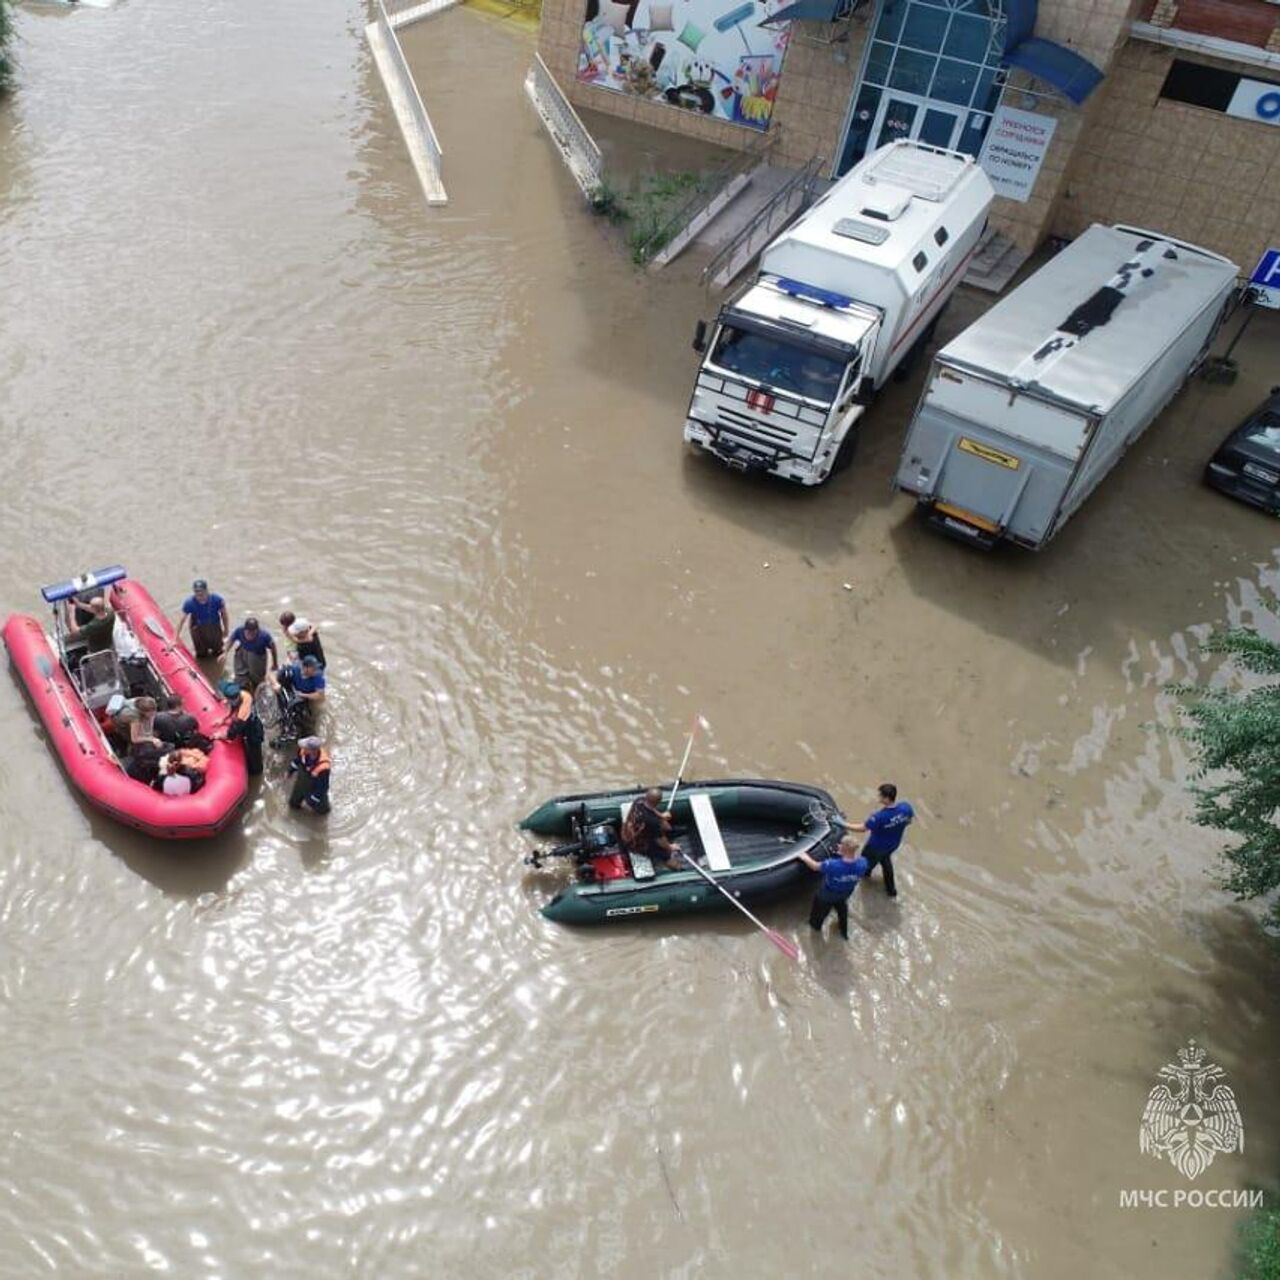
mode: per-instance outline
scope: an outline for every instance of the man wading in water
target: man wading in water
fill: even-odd
[[[840,843],[840,856],[827,858],[819,862],[804,851],[799,852],[800,860],[812,870],[822,873],[822,881],[812,903],[809,921],[811,928],[820,934],[827,915],[835,910],[841,938],[848,939],[848,901],[860,880],[869,874],[870,866],[866,858],[859,855],[856,842],[846,835]]]
[[[897,893],[891,855],[899,848],[906,828],[914,819],[913,807],[907,802],[897,802],[897,787],[891,783],[882,783],[878,789],[880,808],[862,823],[850,824],[849,830],[869,833],[862,850],[872,872],[878,865],[883,866],[883,879],[888,896],[896,897]]]

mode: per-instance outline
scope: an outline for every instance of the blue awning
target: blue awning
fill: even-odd
[[[759,26],[766,27],[785,22],[798,21],[809,21],[827,23],[833,22],[848,15],[857,5],[856,1],[851,5],[849,0],[793,0],[795,1],[760,22]]]
[[[1103,79],[1103,73],[1081,55],[1066,47],[1033,35],[1037,14],[1037,0],[1005,0],[1006,30],[1005,61],[1054,87],[1077,105],[1081,105]]]

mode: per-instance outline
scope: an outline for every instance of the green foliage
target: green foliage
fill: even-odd
[[[1280,803],[1280,683],[1266,678],[1280,676],[1280,646],[1250,628],[1238,627],[1217,632],[1203,645],[1205,652],[1226,655],[1239,671],[1262,681],[1250,680],[1244,690],[1184,688],[1178,691],[1195,699],[1187,707],[1184,734],[1195,747],[1198,768],[1194,786],[1197,823],[1233,835],[1240,839],[1223,850],[1226,869],[1221,882],[1239,898],[1254,898],[1280,888],[1280,826],[1276,825]],[[1279,902],[1272,909],[1272,921],[1280,926]]]
[[[694,194],[707,188],[712,180],[710,176],[691,172],[643,176],[632,190],[626,192],[606,181],[601,182],[592,197],[592,209],[615,225],[628,223],[627,242],[633,261],[642,266],[666,244],[679,228],[679,214],[682,207]]]
[[[1241,1231],[1236,1280],[1280,1280],[1280,1209],[1274,1196],[1268,1196],[1266,1204],[1250,1216]]]
[[[607,181],[602,179],[592,194],[591,199],[592,208],[595,213],[606,218],[615,225],[627,220],[630,216],[626,203],[626,198],[622,192]]]
[[[665,175],[650,176],[643,179],[628,201],[631,219],[628,243],[633,261],[638,265],[643,265],[666,244],[679,228],[673,221],[673,217],[704,181],[699,175],[690,171]]]
[[[13,33],[12,16],[10,0],[0,0],[0,96],[4,95],[12,86],[14,67],[10,46]]]

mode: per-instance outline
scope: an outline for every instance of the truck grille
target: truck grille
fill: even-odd
[[[721,407],[716,415],[720,424],[735,431],[767,440],[773,443],[789,446],[793,443],[798,433],[794,430],[761,418],[751,417]]]
[[[763,446],[783,449],[794,456],[811,460],[816,453],[826,419],[822,412],[788,399],[774,391],[770,393],[774,400],[773,411],[767,415],[748,409],[747,397],[755,389],[703,370],[698,376],[698,388],[741,404],[741,410],[718,404],[716,408],[716,425],[734,437]]]

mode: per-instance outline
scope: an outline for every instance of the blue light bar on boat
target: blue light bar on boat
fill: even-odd
[[[64,582],[41,587],[41,595],[48,604],[67,599],[94,588],[105,587],[126,577],[128,571],[122,566],[117,565],[101,569]]]
[[[852,305],[853,301],[850,297],[816,287],[800,281],[783,277],[776,277],[777,287],[787,294],[817,302],[821,305],[833,308],[844,308]]]

